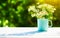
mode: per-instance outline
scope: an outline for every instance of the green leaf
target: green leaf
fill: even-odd
[[[2,9],[3,8],[0,4],[0,9]]]
[[[17,9],[19,12],[24,11],[24,8],[23,7],[19,5],[17,8]]]
[[[6,3],[2,3],[3,6],[6,6]]]

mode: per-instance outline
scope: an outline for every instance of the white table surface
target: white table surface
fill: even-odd
[[[48,28],[47,32],[39,32],[37,31],[37,27],[21,27],[15,28],[11,28],[5,27],[7,28],[0,28],[0,37],[7,38],[60,38],[60,27],[58,27]]]

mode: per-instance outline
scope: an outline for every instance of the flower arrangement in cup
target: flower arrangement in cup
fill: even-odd
[[[37,17],[39,19],[53,19],[53,14],[56,9],[54,8],[55,7],[49,4],[39,4],[37,5],[33,5],[29,6],[28,10],[29,14],[31,14],[32,17]]]

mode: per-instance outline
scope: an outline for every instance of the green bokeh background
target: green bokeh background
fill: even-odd
[[[0,0],[0,27],[36,27],[37,25],[37,18],[36,17],[32,18],[30,14],[28,12],[28,6],[33,5],[31,4],[36,4],[38,2],[42,3],[40,4],[45,3],[50,4],[56,7],[56,10],[53,16],[57,18],[52,20],[53,22],[53,27],[59,27],[60,25],[60,2],[59,4],[60,1],[58,0],[48,0],[50,1],[46,0]]]

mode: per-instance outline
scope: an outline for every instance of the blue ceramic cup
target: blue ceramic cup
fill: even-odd
[[[49,20],[47,19],[37,19],[37,26],[38,24],[37,28],[38,26],[38,31],[47,31],[49,27]],[[51,21],[51,25],[52,27],[52,23]]]

